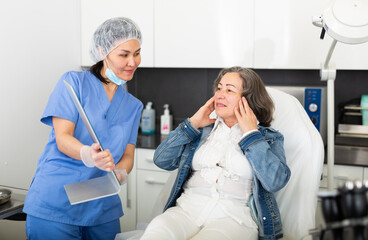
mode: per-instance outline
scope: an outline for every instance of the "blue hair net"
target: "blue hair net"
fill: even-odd
[[[122,17],[115,18],[109,19],[102,23],[96,30],[93,36],[92,41],[90,48],[90,55],[93,61],[98,62],[106,58],[109,53],[122,43],[133,39],[138,40],[141,45],[142,41],[142,37],[141,32],[137,24],[128,18]]]

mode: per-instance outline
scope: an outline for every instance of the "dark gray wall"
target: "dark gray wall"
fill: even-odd
[[[136,73],[134,79],[128,83],[128,90],[145,104],[149,101],[153,101],[153,105],[156,110],[156,123],[158,126],[160,116],[163,112],[163,105],[167,102],[170,106],[170,110],[174,118],[174,127],[186,118],[192,116],[212,95],[212,84],[221,69],[209,69],[161,68],[139,68]],[[326,86],[326,82],[319,81],[319,70],[281,70],[255,69],[266,85],[316,86]],[[335,105],[349,100],[354,98],[358,98],[363,94],[368,94],[368,71],[358,70],[338,70],[335,82]],[[338,109],[336,108],[336,117],[338,117]]]

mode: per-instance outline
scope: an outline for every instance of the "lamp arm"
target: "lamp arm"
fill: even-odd
[[[336,69],[334,65],[330,64],[330,60],[333,52],[335,48],[337,41],[338,40],[333,40],[327,55],[326,58],[325,62],[321,65],[320,74],[320,80],[322,81],[331,80],[331,79],[335,80],[336,76]]]
[[[328,53],[326,57],[326,59],[323,67],[324,69],[328,69],[330,60],[333,52],[335,48],[337,42],[338,41],[334,39],[331,45]]]
[[[334,176],[335,144],[335,113],[334,109],[335,107],[334,94],[335,86],[334,88],[334,83],[335,79],[328,79],[327,82],[327,122],[328,120],[327,129],[327,180],[328,190],[333,190],[334,186]]]
[[[335,109],[334,92],[335,88],[334,83],[336,76],[336,69],[334,64],[330,64],[330,60],[333,52],[336,46],[337,40],[333,40],[326,58],[324,64],[321,64],[321,68],[320,73],[321,81],[327,81],[327,123],[328,121],[327,128],[327,181],[329,190],[333,190],[334,184],[334,163],[335,133],[335,114],[334,107]]]

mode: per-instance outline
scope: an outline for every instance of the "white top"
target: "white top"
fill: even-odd
[[[218,117],[212,130],[207,140],[198,148],[193,157],[192,166],[193,174],[184,187],[185,191],[177,201],[178,205],[185,211],[192,216],[198,226],[202,225],[208,220],[217,218],[230,217],[240,223],[250,227],[258,228],[251,216],[250,210],[247,204],[252,191],[253,176],[251,167],[245,156],[242,152],[238,144],[243,137],[251,132],[243,134],[238,124],[230,128],[226,125],[222,119]]]

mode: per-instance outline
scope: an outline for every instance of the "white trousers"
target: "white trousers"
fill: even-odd
[[[208,239],[215,240],[256,240],[258,239],[258,230],[255,228],[251,228],[241,225],[229,217],[209,220],[202,226],[198,227],[187,213],[183,211],[180,207],[176,206],[177,207],[171,207],[162,214],[153,219],[146,229],[144,235],[139,239],[144,240],[185,240],[189,239],[196,240],[204,240]]]

